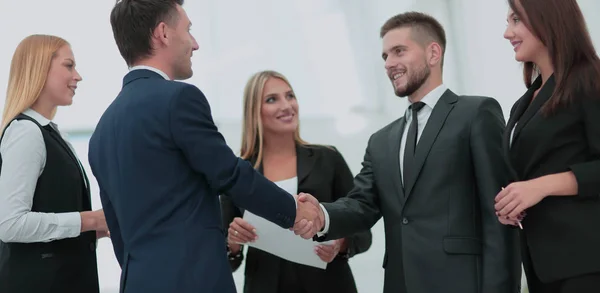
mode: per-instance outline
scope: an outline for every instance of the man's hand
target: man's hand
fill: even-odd
[[[345,243],[345,239],[341,238],[343,239],[334,240],[332,244],[324,244],[316,246],[315,251],[320,258],[324,261],[328,263],[329,263],[335,259],[335,258],[342,249],[342,247]]]
[[[310,194],[306,193],[300,193],[298,196],[298,201],[303,202],[309,202],[316,206],[319,210],[318,214],[319,220],[319,222],[317,226],[317,231],[321,231],[324,228],[325,224],[325,216],[322,209],[321,209],[319,201],[314,197]]]
[[[324,215],[317,200],[309,194],[301,193],[299,195],[294,197],[297,199],[297,210],[295,223],[292,229],[295,233],[305,239],[311,239],[324,225]]]

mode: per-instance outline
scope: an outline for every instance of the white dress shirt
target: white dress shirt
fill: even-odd
[[[515,123],[511,131],[510,135],[509,144],[509,148],[513,146],[512,145],[514,137],[514,133],[516,128],[518,124],[518,123],[519,122]]]
[[[447,88],[444,83],[433,90],[423,97],[420,101],[425,104],[422,109],[418,113],[417,118],[418,122],[417,137],[417,147],[414,149],[418,148],[418,142],[424,129],[433,110],[433,109]],[[406,123],[403,132],[401,140],[401,144],[399,156],[401,173],[402,174],[401,179],[402,184],[404,185],[403,177],[404,171],[403,169],[404,165],[404,156],[406,141],[407,134],[409,128],[412,123],[412,110],[408,107],[404,115]],[[407,99],[409,106],[412,104]]]
[[[166,74],[162,71],[156,68],[144,65],[138,65],[130,68],[129,71],[144,69],[152,71],[159,74],[160,75],[167,80],[171,80],[170,79],[167,74]]]
[[[446,85],[442,84],[431,91],[420,100],[422,102],[426,104],[417,114],[418,125],[417,140],[417,149],[418,147],[418,142],[424,129],[433,110],[433,109],[441,97],[447,89]],[[403,166],[405,145],[406,145],[406,139],[409,127],[412,122],[412,111],[408,107],[404,115],[406,122],[401,139],[401,144],[399,156],[401,172],[401,174],[404,174]],[[327,211],[321,204],[321,208],[325,216],[325,223],[323,231],[316,234],[320,236],[327,234],[329,229],[329,216]],[[400,177],[403,185],[403,176]],[[411,102],[407,99],[410,107]]]
[[[13,121],[5,131],[4,137],[0,143],[0,154],[2,158],[2,164],[0,174],[0,240],[4,242],[17,242],[21,243],[44,242],[80,236],[81,227],[81,217],[79,212],[53,213],[46,213],[32,212],[33,199],[38,179],[44,169],[46,162],[46,147],[41,130],[36,124],[28,120]],[[65,135],[58,130],[58,126],[32,109],[28,109],[22,113],[27,115],[43,126],[49,125],[66,139]],[[74,148],[65,140],[75,155]]]

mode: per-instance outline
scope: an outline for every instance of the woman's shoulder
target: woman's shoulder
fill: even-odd
[[[25,119],[18,120],[14,120],[6,127],[2,133],[3,137],[2,141],[11,141],[15,139],[29,138],[33,138],[42,137],[41,131],[37,125],[33,122],[29,120]]]
[[[15,151],[19,153],[27,153],[31,151],[45,151],[45,144],[42,132],[34,122],[24,119],[12,121],[2,134],[2,138],[0,142],[0,152],[5,155],[9,152],[16,155]]]
[[[338,152],[337,148],[336,147],[332,145],[320,144],[303,144],[299,146],[310,150],[321,152]]]
[[[303,144],[305,145],[300,145],[300,147],[311,152],[321,156],[330,157],[336,157],[341,156],[340,152],[339,151],[336,147],[332,145],[318,144]]]

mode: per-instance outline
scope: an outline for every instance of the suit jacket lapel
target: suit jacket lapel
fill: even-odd
[[[513,129],[515,125],[520,118],[528,107],[530,99],[533,94],[535,90],[530,88],[519,100],[514,111],[511,115],[505,128],[503,136],[503,150],[504,160],[508,167],[511,174],[513,180],[518,180],[518,175],[516,171],[513,166],[510,154],[511,144],[511,136],[513,136],[513,143],[514,139]]]
[[[533,97],[534,92],[540,87],[542,81],[540,76],[536,79],[523,98],[521,102],[525,108],[523,114],[517,119],[518,123],[514,131],[513,141],[517,139],[521,131],[534,116],[539,112],[542,107],[551,97],[553,93],[555,85],[554,77],[552,74],[544,85],[540,90],[535,98],[531,101]]]
[[[405,178],[405,197],[408,198],[413,188],[430,150],[445,122],[448,116],[457,100],[457,95],[447,89],[438,102],[434,107],[415,149],[415,158],[412,166],[413,170],[411,178]]]
[[[390,162],[392,162],[391,171],[392,180],[399,198],[404,198],[404,190],[403,185],[401,179],[402,178],[400,162],[400,147],[403,133],[406,122],[405,117],[401,117],[395,125],[390,129],[389,136],[389,144],[391,147],[391,154],[389,154]]]
[[[315,163],[316,157],[313,150],[306,146],[300,145],[296,145],[297,159],[297,173],[298,187],[305,180],[310,173]]]

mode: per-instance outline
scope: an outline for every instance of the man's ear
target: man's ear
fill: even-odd
[[[439,44],[435,42],[433,42],[428,46],[427,55],[427,61],[430,66],[433,66],[439,64],[442,60],[443,50]]]
[[[156,27],[153,32],[152,36],[155,42],[159,43],[160,44],[168,44],[169,40],[169,34],[168,36],[167,26],[164,22],[160,22]]]

